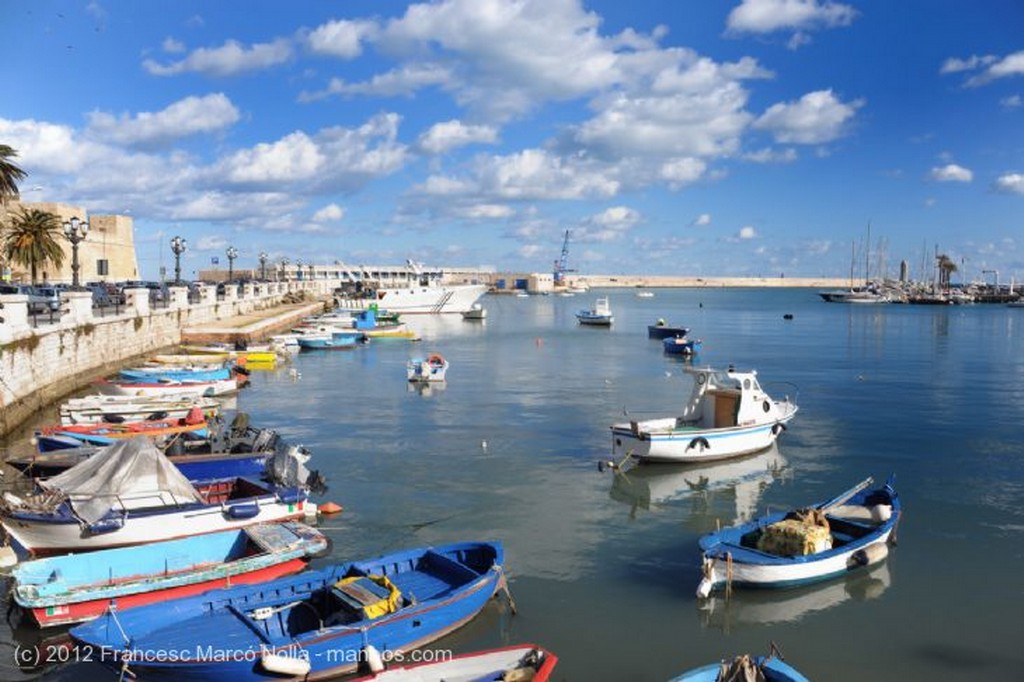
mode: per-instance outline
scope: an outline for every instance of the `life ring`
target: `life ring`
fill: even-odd
[[[762,406],[763,410],[766,414],[767,413],[771,410],[771,404],[768,400],[764,400]]]
[[[787,427],[782,423],[777,423],[772,426],[772,433],[777,436],[783,431],[785,431]]]
[[[709,443],[707,439],[703,437],[697,437],[692,439],[687,448],[687,450],[692,449],[700,444],[702,451],[709,448]]]
[[[697,384],[702,385],[706,382],[706,378],[705,374],[698,374],[697,377]]]

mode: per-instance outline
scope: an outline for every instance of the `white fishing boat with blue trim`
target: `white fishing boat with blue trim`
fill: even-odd
[[[751,454],[769,448],[797,412],[797,406],[788,396],[780,401],[769,396],[759,383],[756,371],[737,371],[731,366],[725,370],[686,367],[682,370],[693,379],[691,392],[680,416],[631,421],[612,425],[612,454],[618,458],[672,462],[701,462]]]
[[[889,545],[901,516],[901,505],[892,476],[881,488],[872,488],[874,481],[869,477],[849,490],[829,500],[813,506],[775,512],[745,523],[725,528],[703,536],[699,542],[703,555],[702,567],[703,577],[697,589],[697,596],[704,599],[717,589],[737,587],[782,588],[808,584],[836,577],[880,563],[887,557]]]

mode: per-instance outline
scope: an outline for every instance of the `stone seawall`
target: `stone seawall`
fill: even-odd
[[[201,292],[198,301],[189,302],[187,288],[172,288],[167,308],[151,308],[148,289],[127,289],[127,303],[115,314],[96,316],[90,292],[63,292],[59,319],[40,318],[38,326],[30,326],[25,296],[0,296],[0,411],[0,436],[8,434],[40,409],[70,394],[94,380],[117,370],[127,362],[142,358],[181,342],[183,329],[228,319],[281,305],[284,296],[301,291],[313,298],[327,296],[336,282],[279,282],[245,286],[241,292],[230,290],[220,298],[212,286]]]

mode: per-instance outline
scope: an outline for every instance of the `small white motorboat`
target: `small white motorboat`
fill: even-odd
[[[437,353],[433,353],[424,358],[420,357],[410,359],[407,364],[407,377],[409,382],[437,382],[445,380],[449,363],[444,357]]]
[[[610,308],[608,298],[602,297],[597,299],[593,308],[588,310],[581,310],[576,313],[576,317],[581,325],[600,326],[611,326],[613,322],[614,318]]]
[[[755,371],[739,372],[730,366],[726,371],[709,368],[683,368],[693,379],[691,394],[679,416],[630,421],[612,425],[612,454],[621,458],[673,462],[698,462],[738,456],[761,451],[771,446],[798,410],[797,405],[787,397],[781,400],[774,399],[762,389]]]
[[[485,310],[480,303],[476,303],[468,310],[463,312],[462,316],[464,320],[482,320],[486,319],[486,308]]]

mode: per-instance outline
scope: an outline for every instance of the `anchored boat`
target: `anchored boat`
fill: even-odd
[[[612,454],[622,458],[632,457],[642,460],[676,462],[696,462],[727,458],[761,451],[771,446],[797,412],[797,405],[788,398],[777,400],[768,395],[761,386],[755,371],[739,372],[730,366],[727,370],[685,367],[683,371],[694,380],[691,392],[680,416],[639,420],[612,425]]]

